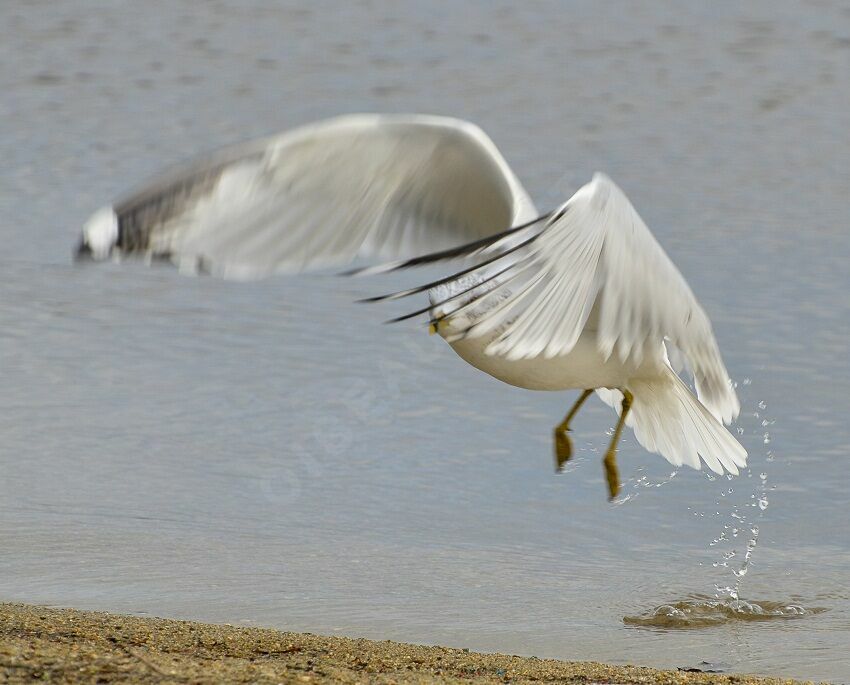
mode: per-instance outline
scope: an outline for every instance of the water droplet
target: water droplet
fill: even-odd
[[[763,497],[759,499],[758,504],[760,510],[763,511],[768,507],[769,503],[767,497]]]
[[[759,409],[763,410],[766,409],[767,406],[765,401],[763,400],[758,403],[758,405]]]
[[[751,385],[752,381],[751,379],[747,377],[742,380],[742,384],[745,386],[747,386]]]

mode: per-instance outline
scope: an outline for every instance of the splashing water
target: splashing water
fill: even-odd
[[[637,470],[638,475],[628,480],[625,485],[631,484],[632,491],[617,498],[613,503],[616,506],[620,506],[636,498],[642,490],[659,488],[671,482],[678,476],[679,471],[671,471],[665,479],[658,481],[653,481],[643,472],[643,468],[639,467]]]
[[[734,579],[730,584],[715,584],[715,599],[719,601],[740,602],[741,583],[751,567],[753,554],[758,542],[760,528],[758,524],[769,506],[767,473],[763,467],[758,474],[758,481],[746,504],[733,504],[729,513],[730,521],[724,524],[720,533],[709,543],[709,547],[718,547],[719,557],[711,564],[714,568],[729,568]],[[771,441],[770,434],[763,429],[775,423],[774,419],[764,416],[767,406],[766,401],[760,400],[757,404],[757,410],[751,415],[758,420],[763,444],[769,445]],[[739,554],[739,550],[735,545],[741,532],[749,531],[743,554]],[[716,502],[719,507],[724,500],[731,500],[732,487],[721,491]],[[773,450],[767,449],[765,457],[766,462],[773,462]],[[746,478],[753,478],[752,466],[746,470]],[[745,430],[739,426],[737,430],[739,436],[744,436]],[[750,386],[752,381],[745,379],[741,385]],[[740,558],[740,564],[735,563]]]
[[[753,555],[758,543],[760,528],[758,524],[769,505],[767,472],[762,465],[754,488],[745,504],[734,501],[735,487],[725,486],[718,491],[716,517],[726,508],[729,518],[718,535],[709,543],[709,547],[718,547],[719,557],[712,563],[712,567],[729,569],[732,575],[729,584],[716,584],[714,597],[694,596],[686,600],[661,605],[641,615],[624,617],[624,622],[631,626],[666,628],[688,628],[715,625],[736,621],[758,621],[804,617],[822,612],[823,608],[806,608],[799,604],[770,601],[748,601],[741,598],[741,584],[751,568]],[[664,480],[653,482],[639,470],[639,474],[632,480],[632,492],[619,499],[618,505],[638,496],[641,491],[661,487],[675,479],[677,472],[673,472]],[[765,429],[776,421],[763,415],[767,408],[766,401],[760,400],[752,416],[760,422],[757,435],[765,446],[770,445],[772,436]],[[765,463],[774,461],[774,451],[765,449]],[[744,477],[755,480],[752,466],[737,478]],[[707,473],[706,477],[709,481],[723,483],[719,476]],[[742,553],[738,550],[737,543],[746,537],[746,544]],[[738,436],[743,436],[746,432],[743,427],[737,427]],[[705,517],[705,512],[693,511],[694,516]],[[743,386],[751,385],[750,379],[744,379]],[[732,482],[734,477],[726,473],[726,479]]]
[[[631,626],[663,629],[678,628],[683,629],[704,627],[739,622],[797,619],[812,616],[827,610],[821,607],[808,608],[796,603],[790,603],[767,601],[747,601],[736,598],[719,599],[703,596],[695,596],[682,601],[661,605],[641,615],[624,617],[624,623]]]

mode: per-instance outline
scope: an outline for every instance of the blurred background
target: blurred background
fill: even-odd
[[[98,2],[4,2],[0,8],[0,539],[0,599],[420,642],[547,657],[733,670],[838,681],[850,679],[850,508],[848,468],[850,257],[850,7],[838,1],[721,3],[473,2]],[[474,370],[418,325],[381,326],[391,310],[352,305],[354,299],[394,288],[395,278],[356,281],[310,275],[243,284],[188,278],[166,268],[72,266],[71,249],[85,217],[165,166],[220,146],[345,112],[431,112],[472,119],[491,136],[543,211],[561,202],[600,169],[620,184],[686,277],[710,316],[743,405],[739,427],[752,467],[733,481],[671,466],[626,436],[619,458],[626,492],[615,505],[606,502],[600,459],[616,416],[594,399],[573,424],[579,454],[563,475],[554,474],[550,432],[575,399],[575,393],[537,394],[508,387]],[[779,616],[756,622],[714,611],[737,596]]]

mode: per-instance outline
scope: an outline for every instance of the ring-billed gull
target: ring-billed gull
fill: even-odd
[[[603,463],[611,499],[620,491],[615,452],[624,423],[632,427],[640,444],[675,464],[700,468],[700,458],[713,472],[737,474],[746,463],[746,451],[724,427],[739,414],[739,402],[720,355],[708,318],[685,281],[622,192],[606,175],[598,174],[556,210],[541,215],[491,140],[476,125],[456,119],[418,115],[351,115],[313,124],[270,138],[228,148],[167,173],[124,200],[97,211],[85,225],[77,254],[98,259],[136,254],[173,260],[182,270],[240,279],[346,264],[361,258],[390,262],[356,271],[374,273],[456,258],[468,260],[464,269],[434,282],[372,300],[391,299],[427,292],[429,305],[397,320],[427,313],[432,328],[467,362],[505,383],[533,390],[583,390],[581,396],[554,432],[557,468],[571,458],[570,424],[577,411],[593,390],[620,414]],[[693,375],[696,398],[677,373],[686,366]]]

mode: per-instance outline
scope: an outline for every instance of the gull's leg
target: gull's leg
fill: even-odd
[[[570,428],[570,423],[580,408],[594,390],[586,389],[572,407],[564,419],[554,430],[556,469],[559,473],[563,468],[564,464],[572,457],[572,443],[568,435]]]
[[[603,461],[607,483],[609,491],[609,499],[614,499],[620,490],[618,469],[616,459],[617,447],[625,421],[633,400],[633,395],[627,390],[623,389],[622,409],[610,444]]]

